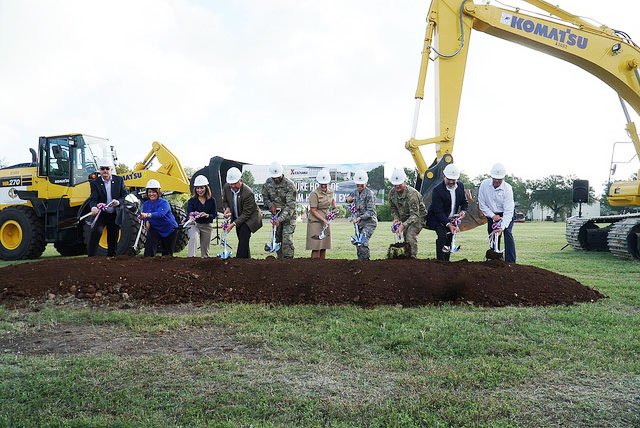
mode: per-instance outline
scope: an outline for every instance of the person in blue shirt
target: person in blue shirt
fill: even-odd
[[[209,257],[209,248],[212,235],[212,222],[217,217],[216,203],[210,188],[208,179],[202,175],[197,175],[194,180],[194,185],[192,197],[187,201],[187,212],[189,216],[189,221],[193,220],[188,229],[189,242],[188,245],[188,257],[195,257],[197,248],[199,242],[201,257]]]
[[[172,256],[175,249],[178,231],[178,225],[172,212],[170,204],[163,198],[160,187],[160,183],[155,179],[151,179],[147,182],[146,189],[147,199],[143,204],[140,216],[145,220],[145,226],[147,230],[144,257],[151,257],[155,256],[159,242],[162,247],[162,256]]]

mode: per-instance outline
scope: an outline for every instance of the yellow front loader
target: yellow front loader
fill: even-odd
[[[420,174],[421,182],[419,186],[424,197],[429,199],[432,189],[441,181],[443,168],[454,160],[452,156],[468,51],[473,30],[478,31],[537,50],[576,65],[603,81],[617,93],[626,118],[626,129],[640,159],[640,139],[627,111],[627,103],[640,115],[640,49],[626,33],[604,26],[596,26],[580,17],[542,0],[522,0],[546,12],[545,16],[517,8],[499,7],[488,4],[477,4],[470,0],[433,0],[429,9],[417,89],[415,94],[416,104],[411,138],[404,144],[412,155]],[[575,249],[608,250],[620,257],[640,259],[640,213],[624,216],[606,216],[593,218],[573,217],[568,219],[566,235],[568,241]],[[436,136],[424,139],[416,139],[416,132],[421,100],[424,96],[425,80],[430,61],[433,61],[436,72],[436,92],[435,96]],[[609,190],[609,203],[615,206],[640,206],[640,180],[612,183]],[[435,145],[436,158],[428,167],[420,150],[421,145]],[[607,228],[601,228],[595,223],[608,223]]]
[[[0,260],[32,259],[39,257],[43,252],[47,243],[52,243],[61,255],[69,256],[85,254],[89,228],[88,223],[79,219],[89,211],[88,201],[90,194],[89,180],[97,177],[97,164],[99,158],[112,157],[115,165],[117,159],[113,148],[106,139],[80,134],[39,137],[38,151],[31,150],[32,162],[15,165],[0,169]],[[160,182],[164,193],[190,193],[189,181],[179,160],[162,144],[154,142],[149,153],[142,162],[136,164],[132,172],[124,176],[125,184],[133,196],[140,197],[148,180],[154,178]],[[118,242],[117,254],[136,254],[144,244],[144,235],[137,247],[133,247],[138,229],[136,215],[139,203],[135,198],[129,198]],[[172,206],[177,222],[182,223],[187,219],[181,207]],[[188,239],[181,228],[176,249],[180,251],[186,246]],[[106,238],[103,231],[103,238],[100,243],[99,254],[106,254]],[[149,168],[155,159],[161,165],[154,171]]]

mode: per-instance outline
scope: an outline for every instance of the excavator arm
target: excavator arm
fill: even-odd
[[[149,179],[155,179],[159,181],[162,187],[163,192],[190,193],[189,180],[184,169],[179,160],[167,147],[158,142],[154,141],[151,149],[142,162],[139,162],[134,165],[132,172],[124,176],[125,182],[128,188],[144,189]],[[155,159],[160,166],[154,171],[150,169]]]
[[[576,65],[592,74],[614,89],[619,96],[627,121],[627,131],[640,158],[640,142],[635,125],[629,118],[625,101],[640,115],[640,50],[626,34],[604,26],[598,27],[581,18],[543,0],[523,0],[549,13],[549,17],[534,16],[517,9],[511,10],[486,4],[477,4],[469,0],[433,0],[429,10],[416,95],[416,104],[411,138],[404,144],[412,155],[422,179],[422,192],[426,197],[438,182],[445,165],[453,161],[452,156],[468,51],[472,30],[480,31],[548,54]],[[415,139],[421,101],[424,97],[424,89],[428,66],[432,58],[434,62],[436,81],[435,96],[436,136],[425,139]],[[640,205],[640,186],[618,187],[616,196],[612,185],[610,202],[615,205],[617,196],[619,203]],[[419,147],[434,143],[436,151],[436,160],[428,168]]]

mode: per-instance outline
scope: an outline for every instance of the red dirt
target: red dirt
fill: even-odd
[[[530,266],[505,263],[501,261],[469,262],[465,260],[447,263],[430,260],[378,260],[374,261],[293,259],[289,260],[262,260],[178,258],[148,258],[120,257],[113,259],[96,257],[58,260],[46,260],[1,268],[0,303],[10,306],[23,306],[34,300],[40,301],[60,296],[74,295],[80,299],[92,300],[96,304],[122,304],[125,300],[154,305],[183,303],[226,302],[239,302],[289,305],[293,304],[354,305],[365,307],[380,305],[400,305],[407,307],[444,303],[469,304],[480,306],[518,306],[561,305],[594,301],[606,297],[597,291],[584,286],[575,280],[546,270]]]

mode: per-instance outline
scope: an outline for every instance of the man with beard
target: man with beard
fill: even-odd
[[[435,231],[437,235],[436,244],[436,256],[438,260],[445,261],[449,261],[453,234],[458,232],[459,228],[453,220],[456,218],[460,219],[464,218],[468,206],[463,183],[458,181],[460,174],[459,168],[455,164],[450,164],[445,167],[443,173],[444,177],[442,182],[435,187],[432,194],[432,200],[428,210],[427,219],[427,226]]]

